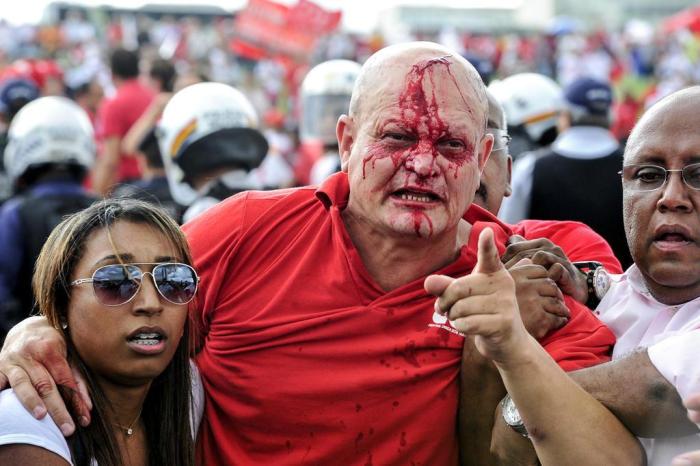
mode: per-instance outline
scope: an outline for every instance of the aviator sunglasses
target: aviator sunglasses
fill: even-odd
[[[95,296],[100,303],[106,306],[118,306],[127,303],[133,299],[140,289],[142,281],[145,275],[151,275],[158,293],[167,301],[174,304],[188,304],[194,297],[198,286],[199,278],[193,268],[188,265],[180,263],[132,263],[128,264],[115,264],[103,266],[95,270],[91,278],[78,279],[70,283],[71,287],[86,283],[92,283]],[[142,265],[154,265],[152,272],[145,272],[141,269]]]

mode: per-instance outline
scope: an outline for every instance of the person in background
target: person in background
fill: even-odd
[[[162,114],[163,109],[173,95],[173,87],[176,81],[176,74],[173,65],[168,61],[159,59],[152,63],[149,74],[152,85],[158,92],[152,102],[146,110],[131,127],[122,141],[123,152],[136,154],[142,175],[141,179],[118,185],[113,192],[113,197],[129,197],[155,203],[165,209],[176,221],[180,222],[185,208],[173,199],[168,183],[162,158],[155,133],[155,127]]]
[[[39,89],[33,81],[25,77],[20,77],[11,75],[0,77],[0,126],[2,129],[0,132],[0,205],[11,196],[13,191],[12,181],[8,177],[3,156],[7,142],[7,129],[19,110],[28,103],[38,98],[40,94]]]
[[[347,113],[353,88],[361,67],[358,63],[348,60],[330,60],[317,65],[308,72],[301,85],[301,102],[300,138],[303,144],[315,143],[322,146],[322,152],[312,165],[309,177],[309,183],[313,185],[319,185],[330,175],[340,170],[340,161],[338,144],[335,132],[335,125],[340,115]]]
[[[560,114],[564,109],[564,101],[561,87],[549,77],[536,73],[518,73],[499,81],[492,81],[488,88],[504,109],[510,128],[510,154],[517,160],[525,154],[549,146],[557,136],[557,124]]]
[[[96,123],[97,113],[100,105],[104,96],[104,91],[99,81],[96,77],[92,77],[92,78],[70,90],[73,99],[87,114],[94,128]]]
[[[94,160],[95,153],[92,126],[85,112],[72,101],[64,97],[43,97],[29,103],[18,112],[8,130],[8,144],[4,154],[5,166],[16,193],[0,208],[0,340],[16,322],[30,314],[35,300],[31,288],[31,279],[36,259],[47,237],[64,216],[83,209],[96,200],[81,185]]]
[[[117,90],[114,96],[105,100],[99,109],[96,129],[96,133],[102,148],[92,173],[92,187],[95,192],[103,196],[108,195],[117,183],[141,179],[141,174],[137,160],[133,154],[123,152],[121,146],[122,140],[130,128],[149,106],[154,98],[154,91],[139,81],[139,58],[137,52],[119,48],[113,51],[110,58],[110,65],[113,81]]]
[[[507,222],[514,223],[527,218],[580,221],[592,228],[609,243],[624,269],[632,263],[623,226],[622,213],[622,189],[617,173],[622,165],[622,148],[610,129],[610,111],[613,99],[612,90],[609,85],[589,78],[578,78],[565,89],[567,110],[561,114],[559,125],[559,135],[549,148],[528,155],[515,163],[512,182],[514,195],[504,202],[500,215]]]
[[[251,171],[260,165],[268,151],[268,144],[258,127],[258,118],[252,106],[243,94],[233,87],[224,84],[211,82],[190,85],[175,94],[165,107],[162,117],[157,125],[156,134],[170,190],[175,201],[186,207],[182,222],[187,222],[226,198],[246,190],[263,188],[251,178]]]

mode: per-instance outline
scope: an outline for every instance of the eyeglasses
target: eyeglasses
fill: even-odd
[[[174,304],[188,304],[194,297],[198,286],[199,278],[193,268],[188,265],[180,263],[132,263],[106,265],[95,270],[91,278],[78,279],[70,283],[71,286],[92,283],[95,296],[100,303],[106,306],[118,306],[127,303],[133,299],[140,289],[142,281],[145,275],[151,275],[158,293],[167,301]],[[145,272],[141,269],[141,265],[154,265],[152,272]]]
[[[494,144],[491,152],[499,151],[503,150],[507,150],[510,142],[512,138],[505,130],[497,128],[487,128],[487,132],[491,133],[494,137]]]
[[[700,190],[700,163],[695,163],[686,166],[681,169],[676,169],[670,170],[656,165],[636,164],[623,166],[623,169],[619,173],[622,177],[622,181],[625,188],[635,192],[647,192],[656,190],[662,188],[665,184],[670,173],[676,172],[681,173],[682,179],[687,187],[694,190]]]

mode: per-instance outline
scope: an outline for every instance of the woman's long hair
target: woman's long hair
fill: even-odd
[[[184,263],[193,264],[186,240],[176,223],[162,210],[145,202],[129,199],[108,199],[96,203],[84,210],[68,217],[55,228],[44,245],[37,260],[32,283],[39,311],[58,331],[62,332],[67,344],[69,360],[84,374],[93,402],[92,421],[88,427],[79,427],[68,440],[75,466],[90,466],[93,459],[101,466],[119,466],[123,464],[111,419],[113,410],[91,371],[81,360],[71,340],[70,329],[64,330],[61,325],[66,322],[71,293],[70,279],[82,255],[88,239],[93,232],[105,228],[109,234],[109,227],[119,220],[151,226],[173,245]],[[141,417],[145,427],[149,465],[194,465],[194,448],[191,427],[191,378],[189,360],[193,346],[192,326],[188,317],[185,323],[184,331],[173,358],[165,369],[153,382],[144,401]]]

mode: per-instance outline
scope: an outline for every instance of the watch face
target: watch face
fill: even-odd
[[[598,299],[602,299],[610,287],[611,281],[609,274],[602,268],[598,268],[595,272],[593,279],[593,285],[595,292]]]
[[[504,403],[502,408],[504,420],[511,426],[516,425],[522,424],[522,420],[520,414],[512,400],[513,399],[508,398],[507,402]]]

